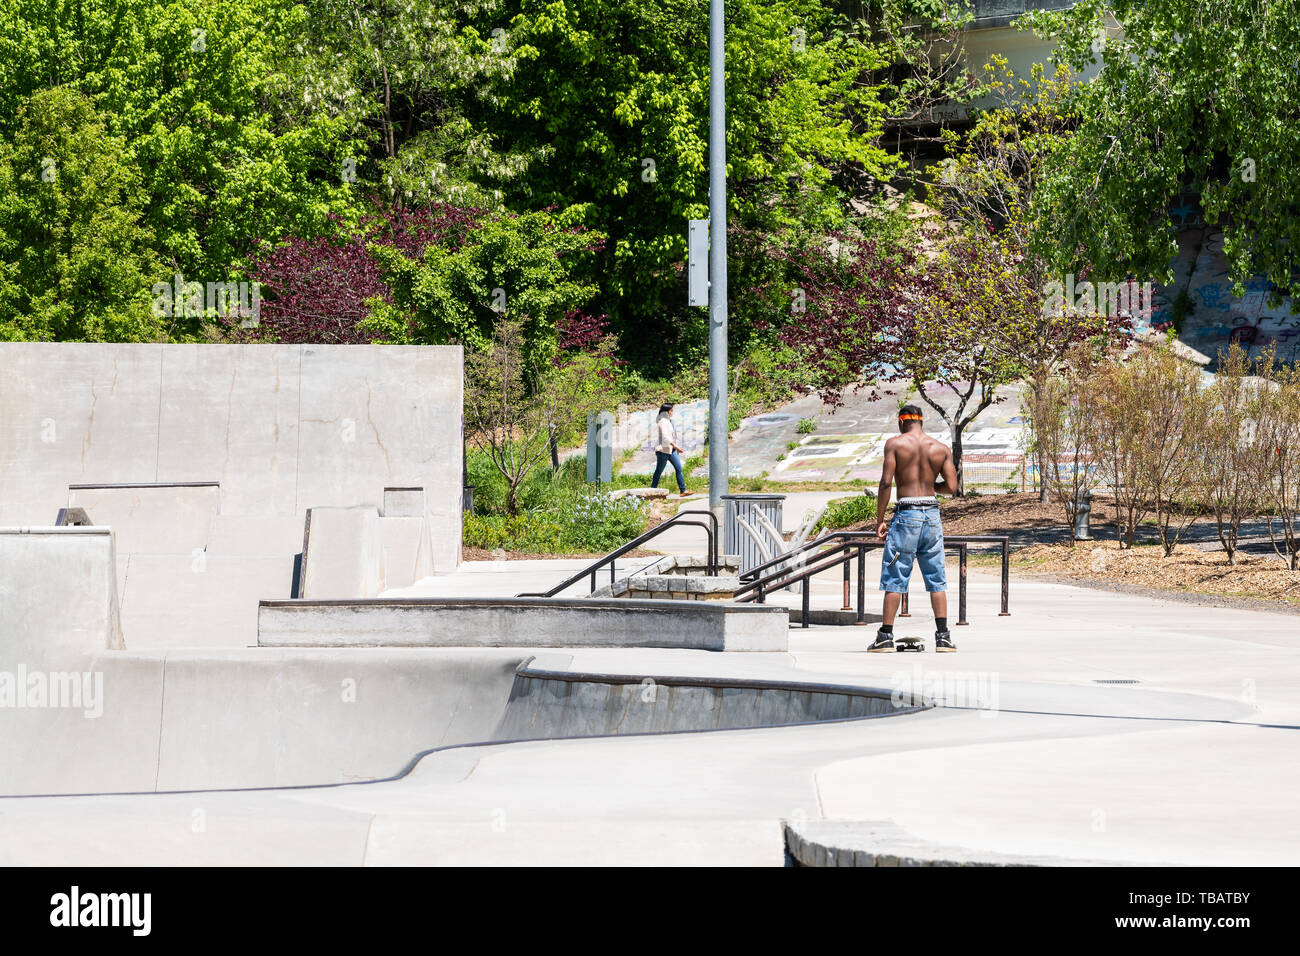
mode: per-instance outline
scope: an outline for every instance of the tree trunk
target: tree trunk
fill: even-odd
[[[1036,450],[1034,456],[1036,461],[1038,480],[1038,494],[1040,503],[1046,503],[1048,499],[1048,494],[1047,485],[1045,480],[1047,464],[1045,454],[1040,450]]]
[[[558,474],[560,467],[560,462],[558,452],[557,432],[553,428],[550,432],[549,441],[553,473]]]
[[[964,470],[962,460],[963,455],[962,448],[962,438],[963,426],[955,423],[951,426],[952,440],[952,454],[957,477],[956,497],[964,497]]]

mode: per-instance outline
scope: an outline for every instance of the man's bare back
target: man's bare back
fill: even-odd
[[[899,497],[930,497],[940,493],[951,495],[955,492],[957,480],[951,450],[941,442],[927,435],[918,426],[886,440],[882,473],[877,495],[878,535],[883,538],[888,528],[887,512],[893,485],[897,484]],[[935,483],[940,478],[944,479],[941,486]]]

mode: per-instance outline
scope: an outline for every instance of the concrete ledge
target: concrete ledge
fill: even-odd
[[[685,601],[610,599],[485,598],[471,599],[404,599],[260,601],[257,642],[262,646],[523,647],[648,647],[743,651],[785,651],[788,647],[788,611],[784,607]]]
[[[785,822],[786,848],[796,865],[814,867],[939,867],[962,866],[1113,866],[1117,863],[1044,856],[1022,856],[933,844],[916,838],[891,820],[875,821],[824,821]]]
[[[896,706],[891,690],[837,685],[706,677],[644,677],[535,669],[529,660],[519,667],[504,715],[493,739],[505,741],[572,737],[691,732],[785,726],[912,713],[930,706],[919,697],[911,696]]]

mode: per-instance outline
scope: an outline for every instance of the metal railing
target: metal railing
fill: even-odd
[[[553,597],[584,578],[590,576],[590,594],[596,590],[596,575],[601,568],[608,564],[610,569],[610,586],[617,580],[614,561],[672,527],[687,526],[701,527],[705,530],[707,541],[708,575],[716,575],[719,564],[718,544],[719,532],[717,517],[708,511],[690,510],[680,512],[619,548],[597,560],[590,565],[546,592],[525,592],[515,596],[520,597]],[[707,517],[709,522],[688,519],[695,515]]]
[[[798,584],[802,584],[802,627],[809,627],[810,581],[815,575],[843,566],[843,610],[851,610],[851,562],[857,558],[857,625],[866,624],[865,613],[866,582],[865,577],[865,557],[867,550],[884,547],[884,542],[871,532],[834,532],[750,571],[749,578],[735,593],[734,601],[766,603],[766,594]],[[995,543],[1001,546],[1001,608],[998,616],[1009,616],[1009,536],[968,535],[944,537],[945,550],[956,547],[959,556],[958,615],[957,625],[967,625],[967,577],[968,549],[971,544]],[[899,616],[908,617],[908,593],[903,592]],[[780,563],[786,566],[762,573]],[[788,567],[792,560],[800,566],[795,568]]]

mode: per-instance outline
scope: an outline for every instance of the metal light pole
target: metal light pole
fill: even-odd
[[[723,0],[710,0],[710,105],[709,158],[710,162],[709,291],[709,508],[721,517],[721,497],[728,492],[728,394],[726,213],[725,36]]]

